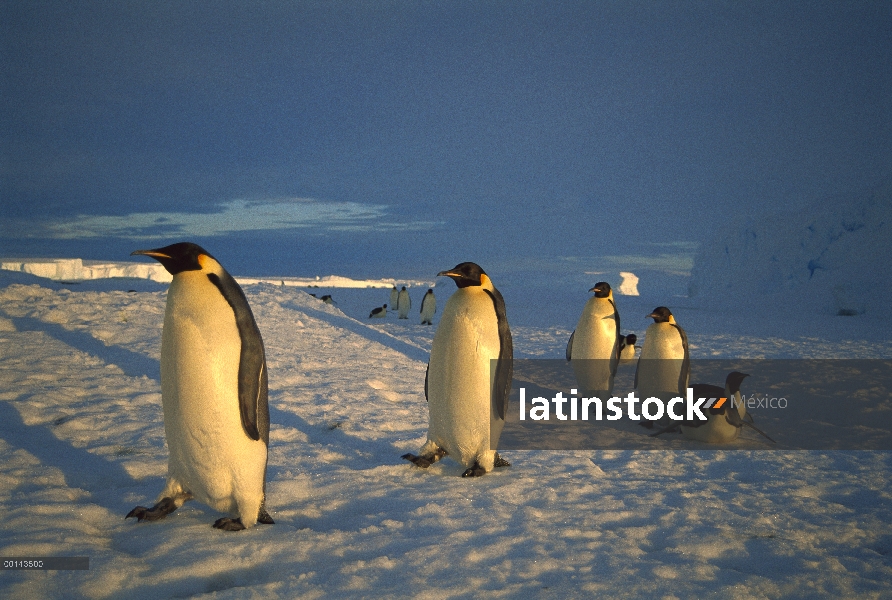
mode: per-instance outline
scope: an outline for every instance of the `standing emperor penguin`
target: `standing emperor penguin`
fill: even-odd
[[[436,301],[433,290],[429,289],[423,298],[420,311],[421,317],[421,324],[425,324],[432,325],[432,319],[436,311]]]
[[[625,336],[621,336],[620,345],[620,363],[624,364],[634,362],[637,346],[636,348],[637,336],[634,334],[629,334]]]
[[[513,372],[513,346],[503,298],[481,267],[474,263],[466,262],[437,275],[451,277],[459,289],[448,299],[433,340],[425,382],[425,390],[429,411],[429,429],[427,439],[418,456],[407,454],[401,456],[424,469],[447,454],[466,467],[462,477],[482,476],[496,467],[510,466],[498,453],[497,445],[505,420]],[[491,362],[498,358],[493,374]]]
[[[712,405],[704,411],[707,421],[696,419],[678,422],[650,435],[653,437],[678,428],[685,438],[708,443],[727,443],[737,439],[743,426],[752,428],[773,443],[773,439],[742,417],[745,413],[740,392],[741,382],[750,375],[735,371],[727,376],[724,388],[708,384],[695,384],[691,386],[694,399],[705,398]]]
[[[229,513],[230,517],[217,519],[213,527],[233,531],[251,527],[257,522],[268,524],[274,523],[265,508],[265,490],[269,425],[267,373],[264,347],[260,333],[242,289],[215,259],[201,247],[191,243],[179,243],[161,248],[135,251],[131,254],[153,257],[174,276],[167,297],[161,345],[161,381],[164,422],[169,455],[167,483],[152,508],[137,506],[124,518],[152,521],[164,518],[192,497],[216,510]]]
[[[406,286],[403,285],[398,295],[398,319],[408,319],[408,315],[411,308],[411,300],[408,292]]]
[[[566,350],[566,360],[571,361],[578,385],[587,394],[592,394],[606,399],[612,396],[613,387],[620,356],[620,317],[616,308],[611,287],[607,282],[599,282],[588,292],[594,292],[594,296],[590,298],[584,307],[576,328],[569,338]]]
[[[391,308],[390,310],[394,311],[397,310],[398,306],[399,291],[397,289],[395,284],[390,292],[389,304]]]
[[[637,365],[634,386],[639,392],[639,397],[644,400],[653,396],[666,403],[674,397],[686,395],[689,379],[690,363],[687,337],[685,332],[676,322],[670,310],[665,307],[658,307],[645,318],[653,318],[655,322],[646,329],[645,339]],[[653,421],[642,420],[640,424],[649,428],[653,427]]]

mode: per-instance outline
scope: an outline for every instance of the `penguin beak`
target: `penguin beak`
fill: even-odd
[[[587,291],[591,292],[589,293],[593,292],[596,292],[597,290],[597,286],[594,287]]]
[[[461,277],[461,275],[455,272],[446,270],[448,271],[442,271],[437,274],[438,278],[439,276],[456,277]]]
[[[147,249],[145,250],[137,250],[132,252],[130,256],[139,255],[143,255],[155,258],[172,258],[168,255],[153,249]]]
[[[646,315],[645,318],[657,318],[660,316],[655,313],[653,313]]]

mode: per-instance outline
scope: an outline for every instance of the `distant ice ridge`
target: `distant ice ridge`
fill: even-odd
[[[171,282],[172,276],[158,263],[116,262],[85,261],[78,258],[72,259],[0,259],[0,269],[25,273],[58,281],[76,281],[115,278],[133,278],[146,279],[162,283]],[[358,280],[336,275],[310,278],[286,277],[234,277],[241,285],[264,283],[284,286],[342,288],[389,288],[397,284],[395,279],[368,279]],[[410,287],[433,286],[433,281],[401,281],[400,284]]]
[[[120,277],[147,279],[159,282],[170,282],[173,278],[160,264],[128,262],[114,262],[84,261],[78,258],[64,259],[3,259],[0,263],[0,269],[25,273],[58,281],[66,280],[70,281],[100,279]]]
[[[689,289],[689,296],[704,299],[707,303],[736,305],[760,302],[765,305],[816,311],[821,314],[852,315],[889,311],[892,288],[889,262],[892,257],[892,180],[872,192],[861,196],[831,199],[800,211],[763,215],[731,223],[710,242],[702,244],[695,258]]]
[[[628,272],[620,272],[619,274],[622,278],[618,291],[619,295],[638,296],[639,294],[637,287],[639,279],[634,273]]]

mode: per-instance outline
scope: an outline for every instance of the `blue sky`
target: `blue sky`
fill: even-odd
[[[892,8],[889,2],[172,2],[85,2],[4,2],[0,8],[2,91],[0,95],[0,255],[125,260],[130,250],[188,239],[202,244],[236,274],[395,276],[418,277],[472,259],[491,272],[559,268],[576,273],[628,268],[683,272],[698,241],[716,235],[731,217],[798,205],[869,188],[892,172]]]

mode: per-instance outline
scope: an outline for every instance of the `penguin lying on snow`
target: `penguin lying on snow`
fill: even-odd
[[[497,467],[509,466],[508,462],[501,458],[496,449],[505,419],[513,372],[513,346],[503,298],[481,267],[474,263],[466,262],[437,275],[451,277],[459,289],[447,301],[433,340],[425,382],[425,390],[429,411],[429,427],[427,441],[420,451],[420,455],[406,454],[401,457],[424,469],[447,454],[466,467],[462,477],[481,476]],[[498,359],[495,375],[491,376],[491,359]]]
[[[265,486],[269,432],[267,373],[264,348],[260,333],[243,292],[237,283],[209,253],[193,243],[178,243],[163,248],[136,251],[131,254],[149,256],[159,261],[173,276],[167,297],[161,345],[161,382],[165,432],[169,453],[167,484],[152,508],[137,506],[124,518],[152,521],[164,518],[192,497],[231,516],[215,521],[214,527],[235,532],[252,526],[256,523],[273,524],[265,508]]]
[[[740,393],[741,382],[750,375],[734,371],[727,376],[724,389],[718,386],[707,384],[695,384],[691,386],[694,398],[721,399],[705,411],[707,421],[697,419],[678,422],[650,435],[654,437],[670,431],[680,430],[685,438],[710,443],[726,443],[737,439],[743,426],[752,428],[770,441],[776,443],[768,435],[743,418],[746,412]]]
[[[381,307],[373,308],[370,313],[369,318],[385,318],[387,313],[387,304],[385,304]]]

